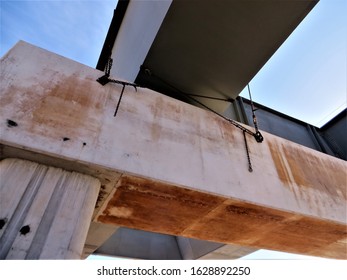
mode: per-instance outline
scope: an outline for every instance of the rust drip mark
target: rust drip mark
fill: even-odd
[[[332,197],[341,197],[347,200],[346,189],[346,177],[345,169],[346,167],[344,162],[337,162],[335,158],[326,157],[322,153],[322,158],[305,150],[304,148],[294,147],[290,145],[287,146],[275,144],[268,142],[272,158],[274,162],[278,176],[283,183],[287,186],[293,187],[294,184],[302,189],[306,188],[315,189],[325,193]],[[295,189],[291,190],[295,193]]]
[[[281,154],[281,151],[277,145],[270,142],[268,142],[268,143],[273,161],[274,161],[278,176],[283,183],[289,186],[292,182],[290,177],[289,172],[287,168],[283,158]]]
[[[162,128],[160,124],[158,123],[162,113],[163,109],[164,103],[161,97],[157,97],[156,100],[155,104],[151,105],[150,104],[150,109],[153,116],[153,121],[151,127],[151,133],[152,141],[157,142],[160,138],[162,132]]]
[[[333,197],[342,197],[346,200],[346,167],[342,161],[339,165],[335,159],[328,157],[322,158],[306,151],[289,146],[287,147],[283,147],[284,152],[292,173],[293,179],[296,184],[301,187],[306,187],[318,190],[327,194]]]
[[[139,229],[170,234],[179,234],[224,201],[226,199],[207,194],[201,193],[164,183],[135,177],[123,176],[119,183],[116,191],[107,204],[105,209],[97,217],[97,221],[104,223],[126,226]]]
[[[308,156],[302,149],[299,153],[298,149],[293,149],[292,147],[288,146],[282,146],[283,150],[284,153],[290,168],[293,179],[296,184],[300,186],[309,186],[307,187],[313,186],[307,175],[311,173],[311,170],[306,168],[310,168],[310,166],[307,166],[307,156]],[[316,174],[317,177],[320,174]]]

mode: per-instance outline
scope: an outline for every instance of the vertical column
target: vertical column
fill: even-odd
[[[16,159],[5,159],[0,162],[0,259],[80,259],[100,187],[99,180],[90,176],[51,167],[28,161]]]

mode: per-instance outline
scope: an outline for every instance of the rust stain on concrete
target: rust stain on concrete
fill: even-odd
[[[109,200],[105,209],[97,216],[97,221],[116,225],[120,225],[145,230],[171,234],[178,235],[189,226],[201,217],[205,215],[219,204],[223,202],[226,198],[217,197],[209,194],[201,193],[171,185],[146,179],[127,176],[122,176],[114,196]],[[112,209],[116,207],[131,210],[131,216],[126,218],[121,215],[112,215]]]
[[[272,158],[276,168],[278,176],[285,186],[291,186],[296,185],[304,191],[307,188],[314,189],[327,194],[332,197],[341,197],[346,200],[347,198],[346,166],[344,162],[337,162],[334,158],[330,158],[323,154],[324,160],[318,156],[311,153],[305,149],[292,146],[293,145],[284,146],[283,144],[280,146],[275,143],[268,142]]]
[[[346,167],[342,163],[338,164],[331,158],[330,162],[328,158],[323,161],[317,156],[307,152],[303,149],[296,149],[291,146],[283,148],[286,157],[290,166],[295,183],[300,186],[305,187],[313,188],[332,196],[339,196],[339,193],[343,195],[344,199],[346,199]]]
[[[202,110],[195,108],[191,105],[174,102],[160,98],[156,98],[154,104],[150,104],[148,105],[153,121],[147,124],[150,126],[150,136],[153,142],[165,141],[185,144],[194,146],[199,141],[203,142],[205,152],[206,151],[215,154],[223,154],[224,152],[222,148],[226,144],[235,143],[235,133],[239,132],[229,123],[225,120],[208,111],[204,111],[204,118],[201,118],[201,111],[196,115],[196,110]],[[176,124],[174,128],[172,128],[172,124]],[[186,120],[181,119],[184,115]],[[180,124],[178,128],[177,123]]]
[[[241,133],[239,130],[230,123],[223,119],[219,117],[213,116],[217,124],[217,127],[219,127],[221,131],[222,138],[226,140],[228,144],[229,143],[234,143],[235,141],[235,133]]]
[[[289,174],[289,172],[284,162],[283,156],[280,151],[277,145],[271,142],[268,142],[268,143],[273,161],[274,161],[277,172],[279,177],[281,181],[287,185],[289,185],[291,184],[291,180]]]
[[[275,250],[280,247],[283,250],[295,253],[312,255],[330,258],[347,259],[347,245],[340,242],[345,239],[347,235],[346,225],[339,224],[328,221],[324,221],[308,217],[298,215],[294,215],[292,219],[287,220],[265,236],[268,248]],[[263,240],[259,238],[253,245],[258,247],[263,244]],[[334,251],[330,250],[334,247]],[[292,251],[294,247],[296,251]]]
[[[55,74],[55,82],[43,81],[37,82],[33,82],[31,86],[11,85],[1,98],[1,103],[8,104],[15,108],[13,114],[19,118],[22,117],[31,121],[24,122],[31,133],[43,134],[58,139],[65,137],[72,139],[80,139],[87,135],[94,134],[100,130],[100,116],[103,112],[103,107],[107,96],[101,94],[95,95],[91,94],[94,87],[98,86],[92,78],[84,77],[79,77],[78,73],[69,76],[59,73]],[[16,95],[16,99],[12,98]]]
[[[204,217],[197,223],[186,230],[185,233],[189,238],[197,235],[202,239],[220,242],[240,244],[249,246],[264,236],[264,234],[271,230],[290,217],[287,213],[247,203],[228,200],[208,215]],[[266,239],[262,240],[265,246]]]
[[[182,125],[179,126],[180,129],[177,129],[177,124],[180,124],[182,121],[182,116],[188,112],[181,113],[184,111],[184,105],[170,100],[165,100],[161,97],[157,97],[154,104],[148,104],[148,107],[151,113],[152,121],[146,124],[150,127],[150,137],[153,142],[164,141],[174,142],[179,143],[188,143],[194,145],[195,141],[198,124],[198,122],[190,121],[184,121]],[[174,123],[175,128],[171,127]]]
[[[168,234],[177,235],[218,242],[230,243],[259,248],[263,248],[332,258],[347,259],[347,243],[343,241],[347,239],[347,232],[346,225],[327,220],[323,220],[298,214],[235,200],[187,189],[169,184],[131,176],[122,176],[114,194],[108,201],[105,208],[96,217],[97,222]]]
[[[45,132],[65,133],[71,139],[74,137],[81,137],[81,132],[84,130],[91,132],[98,132],[100,124],[96,115],[102,114],[102,103],[90,94],[90,83],[86,80],[81,81],[75,76],[70,77],[62,77],[58,84],[52,87],[48,87],[46,93],[42,99],[38,102],[34,98],[33,101],[37,104],[31,104],[32,108],[35,108],[32,113],[33,119],[32,123],[33,125],[32,129],[34,131],[48,125],[48,126],[56,128],[54,130],[50,129]]]
[[[175,101],[171,100],[167,98],[163,98],[162,96],[157,96],[155,99],[155,103],[151,104],[149,104],[149,108],[151,112],[154,117],[155,118],[159,117],[160,118],[171,120],[175,122],[180,123],[182,120],[182,116],[183,106],[175,100]]]

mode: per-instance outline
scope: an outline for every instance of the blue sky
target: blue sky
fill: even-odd
[[[50,0],[40,1],[27,0],[23,1],[9,0],[11,1],[1,0],[1,7],[1,28],[0,39],[1,43],[0,56],[7,52],[18,40],[23,40],[53,52],[64,56],[92,67],[95,67],[99,56],[113,15],[113,11],[117,4],[117,0],[107,0],[91,1],[87,0],[79,1],[75,0],[63,1],[54,1]]]
[[[250,83],[253,99],[261,104],[319,127],[328,121],[346,107],[347,92],[346,87],[346,68],[347,58],[346,51],[347,29],[347,0],[321,0],[313,9],[303,21],[254,78]],[[244,89],[241,96],[248,97],[248,92]]]
[[[347,14],[347,0],[321,0],[316,6],[250,83],[254,101],[319,127],[328,121],[346,107],[346,63],[347,59],[346,51],[347,24],[345,15]],[[110,23],[117,0],[101,0],[97,1],[85,0],[51,1],[53,0],[39,1],[28,0],[24,1],[11,1],[1,0],[1,9],[0,56],[7,52],[18,40],[23,40],[92,67],[95,67]],[[248,97],[248,92],[244,89],[240,95]]]
[[[250,83],[254,101],[319,127],[346,108],[346,66],[347,60],[346,49],[347,27],[346,17],[347,11],[347,0],[321,0],[312,11],[254,78]],[[18,1],[14,0],[10,1],[0,0],[0,56],[4,55],[18,40],[22,40],[95,68],[110,23],[118,0],[80,1],[76,0],[62,1]],[[262,250],[257,252],[254,258],[267,258],[269,252]],[[240,95],[248,97],[248,92],[244,89]],[[295,255],[281,255],[285,258],[295,258]],[[282,258],[272,252],[271,258]]]

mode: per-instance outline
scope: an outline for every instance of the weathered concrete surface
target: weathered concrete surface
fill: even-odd
[[[263,132],[265,140],[260,144],[247,135],[254,172],[249,174],[243,136],[241,131],[213,114],[146,89],[126,87],[117,117],[113,116],[122,86],[113,84],[102,86],[95,81],[103,73],[21,42],[1,60],[1,106],[0,119],[2,158],[13,152],[17,157],[38,154],[37,161],[56,160],[60,165],[67,161],[73,170],[83,166],[84,173],[93,172],[105,183],[103,196],[99,202],[99,207],[94,213],[94,221],[139,229],[261,248],[336,258],[347,258],[346,223],[346,162]]]
[[[264,248],[311,255],[346,258],[346,225],[316,217],[305,216],[300,213],[289,212],[230,198],[200,192],[152,180],[123,175],[117,186],[97,218],[98,222],[118,225],[145,230],[226,243],[231,243],[258,248]]]
[[[16,159],[5,159],[0,162],[0,217],[1,221],[0,236],[0,259],[80,259],[82,254],[90,222],[98,195],[100,186],[99,180],[92,177],[74,172],[70,172],[28,161]]]

